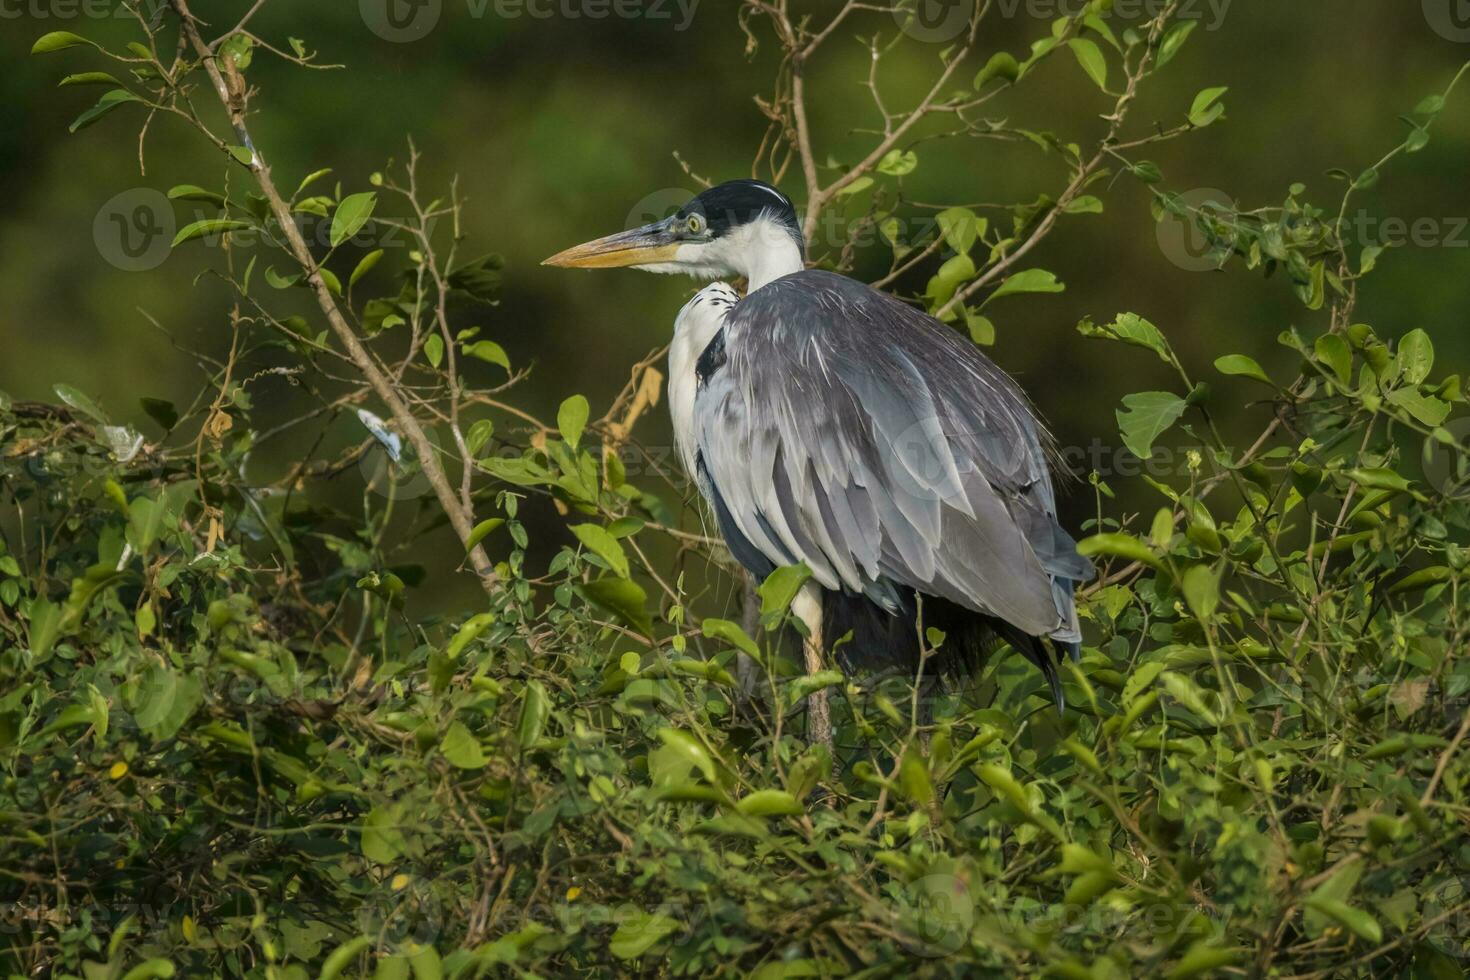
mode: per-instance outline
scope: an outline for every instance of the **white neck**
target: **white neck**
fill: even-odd
[[[748,292],[752,292],[781,277],[800,271],[805,267],[800,248],[787,230],[771,219],[761,218],[738,229],[727,238],[731,239],[731,266],[748,280]]]

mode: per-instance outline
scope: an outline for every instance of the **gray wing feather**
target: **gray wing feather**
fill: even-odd
[[[740,532],[776,565],[805,560],[822,586],[866,595],[894,610],[898,605],[896,586],[909,587],[1000,618],[1032,634],[1074,639],[1077,632],[1071,582],[1090,578],[1093,570],[1058,523],[1042,428],[1015,383],[954,331],[861,283],[829,273],[808,270],[770,283],[736,305],[725,320],[727,363],[695,398],[693,432],[710,475]]]

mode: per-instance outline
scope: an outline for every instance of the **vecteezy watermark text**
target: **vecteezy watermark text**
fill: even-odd
[[[997,0],[997,10],[1007,19],[1015,18],[1018,14],[1041,20],[1078,17],[1086,13],[1092,0]],[[1206,31],[1217,31],[1223,25],[1234,0],[1180,0],[1174,15],[1178,20],[1200,22]],[[1144,23],[1162,15],[1173,0],[1115,0],[1111,8],[1098,14],[1104,21]]]
[[[100,255],[113,266],[127,272],[147,272],[163,264],[172,253],[175,234],[181,228],[220,217],[218,210],[198,209],[176,214],[175,205],[159,190],[139,187],[122,191],[104,203],[93,218],[93,240]],[[378,214],[346,242],[332,242],[332,222],[320,212],[297,211],[292,217],[298,233],[306,241],[323,249],[340,247],[391,249],[416,247],[418,239],[407,229],[418,219]],[[280,226],[273,221],[266,224],[209,233],[189,238],[189,244],[216,248],[228,238],[235,247],[248,248],[261,244],[281,246]],[[422,232],[431,239],[440,217],[431,214],[423,223]]]
[[[914,39],[929,43],[951,43],[970,27],[977,10],[976,0],[905,0],[894,5],[893,16],[902,31]],[[997,0],[995,10],[1002,19],[1012,20],[1024,17],[1040,21],[1077,18],[1087,14],[1091,0]],[[1178,21],[1202,23],[1207,31],[1217,31],[1223,24],[1234,0],[1179,0],[1174,16]],[[1105,21],[1144,24],[1164,14],[1174,0],[1116,0],[1110,9],[1096,14]]]
[[[1211,271],[1220,269],[1236,246],[1241,233],[1262,227],[1260,221],[1238,213],[1236,203],[1226,191],[1210,188],[1197,188],[1178,195],[1179,209],[1166,211],[1155,226],[1159,248],[1172,264],[1186,271]],[[1296,241],[1318,238],[1338,239],[1357,250],[1369,248],[1381,250],[1407,247],[1461,249],[1470,248],[1470,216],[1441,216],[1425,215],[1412,218],[1376,214],[1364,208],[1330,219],[1314,219],[1299,215],[1282,217],[1277,223],[1283,236]]]
[[[527,18],[535,20],[600,21],[610,19],[668,22],[677,33],[687,30],[696,14],[700,0],[461,0],[470,19],[481,20],[488,17],[505,20]],[[359,0],[359,11],[364,23],[372,32],[385,40],[396,43],[409,43],[423,39],[437,27],[444,13],[444,0]]]
[[[134,3],[127,4],[114,0],[0,0],[0,20],[30,19],[35,20],[71,20],[134,19],[139,16],[150,22],[155,22],[167,5],[167,0],[138,0]]]

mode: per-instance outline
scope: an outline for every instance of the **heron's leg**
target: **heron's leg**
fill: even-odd
[[[934,721],[934,700],[938,693],[938,686],[935,677],[925,676],[920,679],[917,694],[917,709],[916,724],[921,728],[920,742],[923,753],[926,757],[930,754],[931,736],[930,729]]]
[[[761,681],[759,673],[759,666],[755,660],[743,652],[738,652],[736,662],[737,698],[742,707],[748,706],[750,701],[754,698]],[[742,615],[742,626],[748,636],[755,637],[759,623],[760,603],[755,576],[747,572],[744,576]]]
[[[804,641],[804,665],[808,675],[824,669],[822,626],[822,602],[820,588],[809,581],[802,588],[792,606],[793,613],[807,626],[809,636]],[[833,751],[833,736],[828,689],[822,689],[810,695],[807,700],[808,726],[808,742],[824,744],[830,757],[835,758]]]

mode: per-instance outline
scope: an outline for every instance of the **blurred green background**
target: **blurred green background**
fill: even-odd
[[[519,365],[537,365],[516,401],[548,415],[567,393],[584,391],[600,416],[637,359],[665,341],[690,282],[623,271],[587,275],[540,267],[540,259],[566,246],[625,227],[635,206],[653,191],[694,187],[672,154],[712,180],[748,175],[766,123],[752,97],[769,94],[777,52],[764,22],[752,21],[760,46],[750,52],[732,0],[701,0],[689,16],[672,0],[631,5],[644,17],[590,16],[609,6],[578,0],[542,0],[535,16],[521,3],[444,0],[435,26],[418,40],[393,42],[371,29],[376,0],[275,1],[251,25],[264,38],[299,37],[342,71],[307,71],[258,53],[251,71],[255,138],[286,189],[307,172],[329,165],[350,193],[414,139],[424,158],[423,183],[446,186],[455,174],[467,199],[464,254],[502,252],[507,262],[503,299],[482,324]],[[89,391],[116,417],[149,430],[138,396],[190,402],[203,378],[184,346],[220,353],[226,344],[227,291],[199,273],[221,259],[218,248],[186,247],[146,272],[117,269],[99,213],[114,196],[141,187],[222,186],[227,166],[176,120],[155,120],[146,144],[147,176],[139,175],[138,112],[128,106],[75,136],[66,127],[102,90],[55,87],[62,74],[106,66],[85,48],[30,58],[36,36],[65,29],[117,44],[136,33],[124,19],[78,16],[83,0],[0,0],[0,168],[6,200],[0,231],[0,388],[21,399],[48,399],[56,381]],[[1307,198],[1335,207],[1342,189],[1326,170],[1362,171],[1402,138],[1400,115],[1446,85],[1470,52],[1434,11],[1436,2],[1307,0],[1279,4],[1191,0],[1201,29],[1145,92],[1127,127],[1134,136],[1181,121],[1198,89],[1229,85],[1227,120],[1149,151],[1172,190],[1219,189],[1247,207],[1279,204],[1294,180],[1308,184]],[[1144,186],[1124,177],[1098,188],[1106,213],[1069,218],[1032,258],[1067,282],[1065,293],[1007,299],[991,309],[999,334],[992,356],[1021,379],[1066,446],[1119,445],[1113,413],[1122,394],[1172,383],[1161,366],[1122,347],[1085,342],[1073,329],[1079,318],[1135,310],[1164,328],[1199,377],[1215,380],[1241,437],[1267,413],[1248,383],[1214,378],[1210,360],[1233,349],[1282,372],[1294,357],[1275,343],[1281,329],[1318,326],[1285,283],[1242,270],[1190,271],[1161,243]],[[1470,87],[1453,99],[1427,149],[1399,161],[1363,202],[1380,218],[1434,222],[1429,233],[1384,257],[1359,310],[1385,337],[1428,328],[1446,364],[1467,363],[1470,295]],[[1017,202],[1060,191],[1066,176],[1059,160],[1027,145],[956,139],[925,142],[903,192],[914,202]],[[868,50],[854,35],[895,31],[892,17],[870,13],[836,35],[809,68],[818,159],[852,160],[869,144],[874,115],[864,87]],[[1035,79],[992,104],[988,115],[1087,144],[1101,133],[1110,103],[1065,54],[1049,60]],[[942,45],[907,41],[885,62],[881,82],[891,108],[911,104],[934,75]],[[1057,3],[1020,0],[990,15],[985,46],[1019,54],[1046,32]],[[244,0],[198,0],[196,13],[219,28],[238,19]],[[859,273],[873,279],[887,269],[889,250],[880,242],[859,257]],[[1075,486],[1065,507],[1074,523],[1092,509],[1091,489]],[[257,384],[257,405],[291,401],[286,382]],[[658,443],[668,426],[661,410],[643,436]],[[929,269],[898,286],[919,293]],[[390,289],[392,251],[377,274]],[[286,460],[262,460],[262,481]]]

